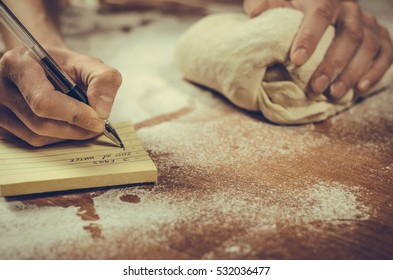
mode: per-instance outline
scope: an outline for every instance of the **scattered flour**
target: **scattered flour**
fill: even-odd
[[[360,161],[346,162],[345,158],[370,158],[372,171],[383,170],[378,175],[392,178],[393,135],[379,131],[392,131],[393,116],[391,112],[392,94],[383,94],[376,96],[323,124],[289,127],[274,126],[265,122],[257,115],[240,112],[220,97],[187,84],[180,80],[170,58],[177,37],[194,19],[176,19],[157,14],[145,14],[141,16],[126,13],[118,16],[98,16],[79,33],[69,34],[68,39],[76,48],[100,57],[122,71],[125,78],[113,115],[114,121],[131,118],[136,125],[138,134],[155,161],[159,171],[159,180],[156,185],[53,196],[47,199],[11,200],[0,199],[0,258],[77,258],[82,259],[145,258],[242,258],[255,256],[255,241],[269,239],[275,249],[285,250],[280,238],[289,227],[292,236],[302,236],[315,231],[314,236],[322,236],[326,227],[331,231],[345,228],[350,231],[363,222],[373,218],[375,209],[362,200],[368,190],[361,180],[352,182],[347,174],[338,171],[363,165]],[[127,23],[136,26],[145,19],[153,20],[151,24],[121,36],[119,27]],[[331,159],[332,154],[343,157]],[[89,198],[81,204],[81,197]],[[113,49],[123,50],[113,54]],[[64,201],[71,201],[64,207]]]

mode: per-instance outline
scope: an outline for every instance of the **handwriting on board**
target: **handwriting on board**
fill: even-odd
[[[157,173],[156,167],[146,152],[134,130],[131,123],[125,122],[115,126],[125,145],[124,150],[114,145],[103,136],[92,140],[82,141],[71,141],[42,148],[32,148],[20,141],[0,139],[0,195],[15,195],[39,192],[56,191],[68,189],[95,187],[156,181]]]

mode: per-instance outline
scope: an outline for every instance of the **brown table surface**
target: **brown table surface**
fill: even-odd
[[[393,90],[389,89],[322,123],[299,126],[278,126],[270,124],[257,114],[251,114],[238,109],[216,94],[201,89],[182,81],[172,61],[176,38],[198,17],[194,16],[175,16],[156,12],[109,14],[97,14],[87,9],[88,18],[71,9],[68,13],[72,20],[64,20],[67,39],[72,47],[99,57],[120,69],[124,77],[124,83],[114,109],[113,120],[132,119],[139,135],[159,170],[159,179],[155,185],[130,186],[0,199],[0,258],[7,259],[393,259]],[[372,7],[379,19],[389,25],[393,6],[389,0],[377,0]],[[75,22],[79,25],[77,31],[71,28]]]

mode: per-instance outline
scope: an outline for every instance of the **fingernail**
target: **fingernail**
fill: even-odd
[[[256,9],[255,9],[253,10],[249,13],[249,15],[252,19],[253,18],[257,17],[260,13],[260,11]]]
[[[322,75],[315,79],[313,85],[314,83],[314,90],[318,93],[323,93],[326,89],[328,86],[330,81],[328,77],[326,75]]]
[[[367,91],[369,88],[371,84],[372,83],[368,80],[365,80],[361,81],[358,85],[358,89],[363,92]]]
[[[305,48],[301,48],[297,50],[296,50],[293,55],[292,57],[292,61],[294,64],[299,66],[304,64],[307,61],[308,57],[308,53],[306,49]]]
[[[256,17],[257,16],[263,12],[263,8],[266,6],[264,2],[259,0],[255,0],[253,1],[246,1],[245,4],[245,9],[247,14],[252,18]]]
[[[336,98],[340,98],[345,94],[347,90],[345,84],[342,82],[338,82],[333,84],[332,84],[330,88],[330,93],[332,97]]]
[[[109,117],[114,99],[112,97],[106,96],[100,96],[96,104],[95,109],[101,118],[106,119]]]

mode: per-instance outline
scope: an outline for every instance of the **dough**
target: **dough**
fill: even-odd
[[[321,61],[334,36],[334,28],[330,27],[324,35],[312,57],[305,65],[298,67],[290,64],[289,53],[293,41],[304,15],[300,12],[292,9],[280,8],[268,11],[253,19],[248,19],[244,14],[219,14],[209,16],[201,20],[191,27],[181,38],[176,53],[176,59],[185,79],[210,88],[221,93],[236,105],[246,110],[259,111],[270,121],[281,124],[300,124],[321,121],[351,106],[360,96],[351,90],[340,100],[331,100],[323,95],[317,95],[307,91],[307,85],[312,74]],[[393,73],[391,68],[388,75],[366,95],[386,85]]]

